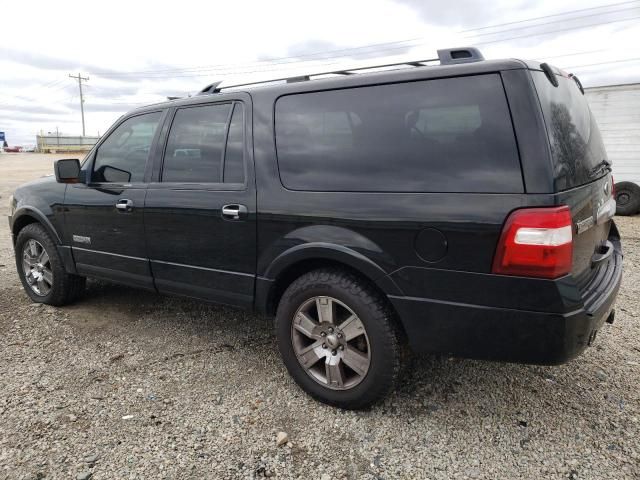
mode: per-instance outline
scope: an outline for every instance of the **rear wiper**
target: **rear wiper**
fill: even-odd
[[[584,89],[582,84],[578,77],[572,73],[570,75],[569,73],[569,78],[572,78],[578,87],[583,96],[584,94]]]
[[[611,162],[605,159],[599,163],[591,169],[590,174],[590,176],[593,176],[599,173],[603,170],[611,171],[611,166],[612,166]]]

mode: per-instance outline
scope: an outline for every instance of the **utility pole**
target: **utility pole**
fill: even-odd
[[[77,76],[69,74],[69,77],[78,80],[79,89],[80,105],[81,109],[82,125],[82,135],[84,138],[85,134],[84,108],[83,107],[84,101],[82,87],[82,81],[84,80],[85,82],[89,80],[89,77],[82,77],[79,72]]]

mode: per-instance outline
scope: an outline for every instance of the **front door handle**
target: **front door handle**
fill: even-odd
[[[228,220],[238,220],[243,219],[247,217],[247,213],[248,211],[246,205],[234,204],[231,204],[222,206],[222,217]]]
[[[132,211],[133,207],[133,201],[132,201],[128,199],[120,199],[115,205],[115,206],[119,211],[124,212],[128,212]]]

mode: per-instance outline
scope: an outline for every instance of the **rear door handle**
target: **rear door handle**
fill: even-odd
[[[128,212],[132,211],[133,207],[133,201],[132,201],[128,199],[120,199],[115,205],[115,206],[119,211],[124,212]]]
[[[222,206],[222,217],[228,220],[240,220],[246,218],[248,211],[246,205],[236,204],[230,204]]]

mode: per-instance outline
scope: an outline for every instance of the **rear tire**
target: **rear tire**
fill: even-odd
[[[299,386],[314,398],[327,404],[347,409],[358,409],[366,407],[385,397],[394,387],[400,373],[404,350],[404,340],[395,318],[385,298],[357,276],[337,268],[326,268],[310,272],[295,280],[286,290],[279,303],[275,324],[279,349],[286,367]]]
[[[16,242],[15,251],[16,265],[19,277],[27,294],[33,302],[57,306],[61,306],[73,302],[81,296],[84,290],[86,281],[85,277],[67,273],[55,244],[46,230],[39,223],[32,223],[23,228],[19,233]]]
[[[640,185],[630,182],[615,183],[616,199],[616,214],[624,216],[633,215],[640,211]]]

